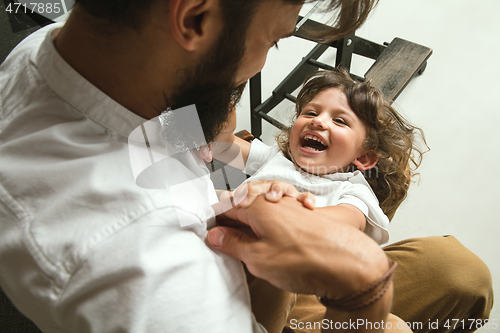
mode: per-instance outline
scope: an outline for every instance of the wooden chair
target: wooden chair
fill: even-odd
[[[317,29],[328,29],[328,27],[320,23],[299,17],[299,27],[294,36],[308,40],[315,41],[317,44],[273,91],[271,96],[262,103],[261,82],[261,73],[256,74],[250,81],[251,125],[251,133],[258,138],[262,135],[262,119],[283,130],[286,126],[270,116],[269,112],[285,99],[295,102],[297,97],[291,95],[303,82],[309,74],[320,69],[333,69],[333,66],[318,61],[318,59],[330,46],[337,49],[335,67],[341,66],[350,71],[352,55],[356,54],[376,60],[363,77],[351,74],[355,78],[361,81],[370,80],[374,86],[380,89],[390,102],[395,100],[411,80],[415,76],[422,74],[425,69],[428,59],[433,52],[430,48],[396,37],[392,42],[381,45],[352,34],[340,40],[325,44],[314,39],[308,31],[313,31]]]

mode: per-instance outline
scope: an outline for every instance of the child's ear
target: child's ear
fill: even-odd
[[[378,161],[378,156],[376,152],[372,150],[368,150],[364,152],[353,161],[354,165],[356,166],[358,170],[363,171],[373,168],[377,163]]]

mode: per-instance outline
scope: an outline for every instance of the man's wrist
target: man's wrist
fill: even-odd
[[[371,285],[382,277],[390,268],[388,259],[384,252],[376,242],[364,233],[358,230],[353,229],[352,226],[328,218],[318,223],[325,224],[324,233],[327,238],[331,237],[335,239],[344,240],[337,243],[333,242],[328,250],[324,249],[321,256],[314,256],[312,261],[319,271],[314,276],[316,289],[314,294],[331,299],[340,299],[353,295]],[[318,216],[319,221],[324,215]]]
[[[389,262],[389,270],[379,279],[361,290],[338,299],[330,299],[326,297],[318,297],[319,301],[328,308],[336,311],[349,312],[357,311],[371,305],[384,296],[388,289],[392,281],[394,271],[397,266],[397,262]]]

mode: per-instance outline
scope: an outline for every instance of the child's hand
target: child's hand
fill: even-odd
[[[315,196],[309,192],[300,193],[294,186],[283,181],[277,180],[270,181],[266,180],[261,180],[245,183],[233,192],[234,204],[239,205],[242,207],[247,207],[251,205],[257,196],[264,194],[267,201],[274,202],[280,201],[283,196],[288,196],[293,197],[304,205],[303,206],[312,210],[315,208]]]
[[[212,161],[212,152],[210,144],[203,146],[199,149],[199,154],[202,159],[206,162],[208,163]]]

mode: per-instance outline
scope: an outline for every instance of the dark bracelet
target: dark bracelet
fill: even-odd
[[[325,297],[318,297],[319,301],[328,308],[334,310],[342,312],[353,312],[369,306],[382,297],[390,286],[395,268],[397,267],[397,263],[389,261],[389,270],[378,280],[366,288],[360,291],[336,300],[329,299]]]

